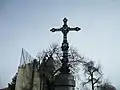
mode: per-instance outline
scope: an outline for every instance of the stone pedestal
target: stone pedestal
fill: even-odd
[[[64,74],[61,73],[55,77],[54,88],[54,90],[74,90],[75,84],[74,76],[68,73]]]

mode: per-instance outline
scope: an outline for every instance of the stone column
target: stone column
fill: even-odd
[[[54,88],[54,90],[74,90],[75,84],[74,76],[69,73],[61,73],[55,77]]]

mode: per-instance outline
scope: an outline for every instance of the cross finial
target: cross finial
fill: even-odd
[[[57,31],[61,31],[63,34],[63,39],[62,48],[61,46],[63,53],[63,57],[61,61],[62,62],[62,66],[60,70],[60,72],[64,73],[68,73],[70,71],[68,61],[69,63],[68,57],[68,53],[69,45],[67,41],[67,35],[69,31],[78,31],[81,29],[79,27],[71,28],[67,25],[67,20],[68,22],[67,18],[64,18],[63,21],[64,25],[63,23],[63,27],[55,29],[56,28],[52,28],[50,31],[54,32]]]
[[[68,22],[67,18],[65,18],[63,19],[64,25],[67,25],[67,20]]]

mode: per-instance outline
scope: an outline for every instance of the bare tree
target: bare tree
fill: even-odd
[[[71,47],[69,49],[69,55],[68,55],[70,67],[70,71],[75,77],[77,81],[80,81],[81,77],[80,79],[80,75],[79,70],[81,70],[82,67],[84,69],[84,73],[86,74],[87,81],[82,83],[85,88],[85,84],[90,83],[91,81],[92,86],[92,90],[94,90],[94,87],[98,86],[96,85],[102,82],[100,82],[102,75],[102,73],[100,69],[101,69],[100,66],[100,65],[95,66],[94,61],[87,61],[84,56],[81,56],[75,48]],[[54,60],[55,69],[55,73],[54,74],[58,71],[61,66],[61,62],[60,61],[62,58],[62,53],[61,48],[60,46],[56,44],[53,44],[49,46],[48,49],[45,50],[39,53],[38,54],[37,56],[39,59],[41,63],[43,59],[46,55],[47,57],[51,55],[53,56]],[[77,86],[75,87],[79,89],[80,86]],[[81,64],[81,68],[80,67]]]
[[[101,83],[102,72],[101,71],[100,65],[95,66],[95,63],[92,61],[88,61],[90,62],[87,62],[83,64],[84,66],[84,74],[85,74],[87,79],[86,82],[83,82],[83,86],[89,83],[91,84],[92,90],[94,90],[97,85]]]
[[[48,57],[52,55],[53,59],[54,59],[54,63],[55,69],[53,76],[58,72],[60,67],[61,67],[62,63],[61,65],[62,53],[62,51],[60,46],[56,44],[53,44],[49,46],[48,49],[47,49],[43,51],[38,53],[37,56],[39,59],[40,64],[42,61],[43,63],[42,59],[43,61],[45,57]],[[68,60],[69,58],[69,63],[70,73],[72,73],[75,77],[75,79],[80,80],[80,79],[79,71],[80,69],[79,65],[84,63],[85,62],[84,59],[85,61],[84,57],[79,54],[78,53],[78,52],[75,48],[71,47],[70,46],[68,53],[69,51]]]
[[[39,59],[41,63],[43,59],[45,56],[51,56],[52,55],[54,59],[55,69],[56,70],[60,68],[61,64],[62,54],[61,47],[60,46],[56,44],[51,44],[53,45],[50,45],[48,49],[44,50],[43,51],[38,53],[37,56]],[[79,69],[78,65],[83,63],[84,61],[85,63],[84,58],[84,57],[78,54],[77,50],[75,48],[71,47],[69,49],[69,57],[68,55],[69,61],[71,72],[72,74],[76,73],[77,70],[77,73]]]

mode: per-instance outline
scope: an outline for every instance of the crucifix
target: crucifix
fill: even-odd
[[[62,47],[61,48],[63,53],[63,57],[61,61],[62,62],[62,66],[60,70],[61,73],[69,73],[70,69],[69,71],[68,58],[68,53],[69,45],[67,41],[67,35],[69,31],[77,31],[82,30],[78,27],[72,28],[68,27],[67,22],[68,21],[67,18],[64,18],[63,21],[64,23],[62,27],[60,28],[54,29],[56,28],[52,28],[50,31],[54,32],[57,31],[61,31],[63,34],[63,40]]]

